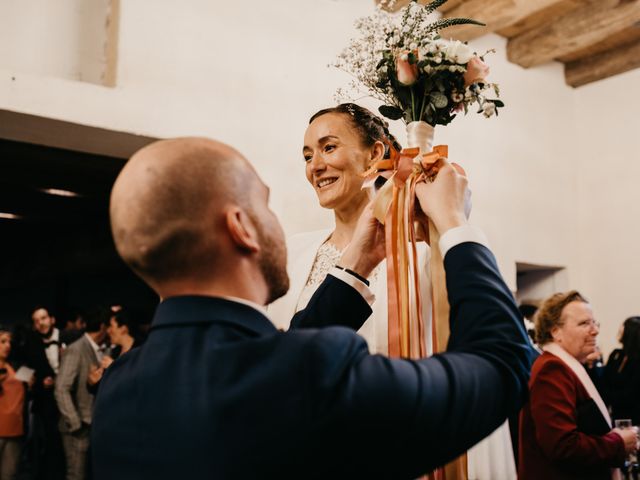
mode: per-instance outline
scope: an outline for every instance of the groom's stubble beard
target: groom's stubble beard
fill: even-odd
[[[284,237],[279,224],[275,226],[268,226],[263,223],[256,221],[258,218],[254,219],[261,248],[261,252],[258,261],[259,268],[268,287],[268,297],[266,303],[267,305],[278,299],[286,294],[290,284],[286,266],[287,260],[287,255]]]

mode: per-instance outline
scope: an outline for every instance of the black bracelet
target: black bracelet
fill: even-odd
[[[348,269],[338,265],[334,267],[344,271],[349,274],[353,276],[362,282],[368,287],[370,286],[370,282],[365,278],[354,271],[350,269]]]

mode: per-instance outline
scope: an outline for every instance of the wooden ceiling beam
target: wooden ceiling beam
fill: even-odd
[[[470,40],[498,30],[504,29],[535,15],[562,4],[572,4],[575,0],[470,0],[446,12],[446,17],[456,17],[469,18],[483,22],[487,26],[465,25],[455,26],[442,31],[442,35],[464,41]]]
[[[445,16],[452,16],[447,13],[469,0],[449,0],[437,10],[444,14],[448,14]]]
[[[640,21],[640,0],[601,0],[584,7],[511,39],[507,46],[507,56],[510,61],[526,68],[542,64],[555,59],[599,43],[620,30],[628,28]]]
[[[614,51],[615,48],[627,45],[640,40],[640,26],[634,26],[629,28],[621,30],[610,36],[604,41],[576,51],[564,56],[555,59],[565,64],[596,55],[606,51]]]
[[[443,14],[457,7],[462,4],[467,0],[449,0],[437,10]],[[396,0],[391,8],[386,7],[386,3],[382,5],[384,9],[391,12],[395,12],[399,10],[409,4],[413,0]],[[423,5],[430,3],[431,0],[420,0],[417,2]],[[382,0],[375,0],[376,5],[380,4]]]
[[[603,79],[640,67],[640,41],[636,41],[627,45],[615,48],[609,51],[602,52],[596,55],[565,64],[565,80],[567,84],[573,87],[577,87]]]
[[[526,31],[539,27],[549,22],[549,19],[561,18],[565,15],[574,10],[579,8],[583,8],[595,0],[567,0],[549,4],[546,8],[541,8],[519,19],[505,27],[497,30],[496,33],[507,38],[511,38],[520,35]]]

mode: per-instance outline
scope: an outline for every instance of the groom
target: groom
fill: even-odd
[[[465,223],[464,199],[467,180],[446,163],[433,183],[420,185],[416,192],[421,205],[440,231],[451,307],[451,334],[448,353],[417,361],[397,360],[369,354],[365,342],[349,328],[296,329],[280,333],[269,320],[262,306],[285,293],[288,287],[283,231],[268,205],[269,191],[247,160],[232,148],[208,139],[183,138],[157,142],[136,153],[116,180],[111,197],[111,224],[119,255],[162,297],[147,343],[118,359],[105,373],[97,400],[92,429],[93,468],[95,479],[386,478],[414,478],[454,458],[500,425],[509,413],[520,408],[526,391],[529,362],[527,341],[512,296],[498,272],[493,255],[484,245],[482,234]],[[327,277],[303,314],[309,317],[303,324],[361,324],[370,313],[370,293],[363,281],[384,256],[381,227],[367,210],[337,270]]]

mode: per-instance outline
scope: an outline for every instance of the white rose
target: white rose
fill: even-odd
[[[445,53],[447,58],[456,62],[460,64],[464,64],[468,63],[473,56],[473,51],[469,47],[469,46],[459,41],[455,41],[448,44],[445,50]]]
[[[483,108],[483,112],[484,116],[488,118],[495,114],[496,110],[495,104],[492,102],[485,102],[482,108]]]
[[[441,39],[438,39],[433,42],[437,50],[441,51],[446,50],[450,42],[450,41],[445,40]]]

